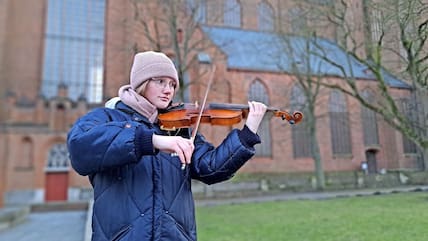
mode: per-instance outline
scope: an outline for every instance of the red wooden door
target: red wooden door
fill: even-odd
[[[46,176],[45,198],[46,202],[53,201],[63,201],[67,200],[68,182],[68,172],[48,172],[47,171]]]

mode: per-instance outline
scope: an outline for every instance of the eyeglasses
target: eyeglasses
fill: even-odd
[[[164,89],[168,86],[170,90],[171,89],[175,90],[176,86],[176,85],[175,81],[169,81],[165,79],[157,78],[154,78],[150,79],[150,82],[154,83],[154,85],[160,89]]]

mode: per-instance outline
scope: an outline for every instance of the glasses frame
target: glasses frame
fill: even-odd
[[[175,90],[177,86],[177,85],[174,80],[167,81],[169,80],[162,78],[151,78],[148,80],[152,83],[158,88],[164,90],[168,85],[169,89]]]

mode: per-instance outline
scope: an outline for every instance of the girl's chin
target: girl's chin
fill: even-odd
[[[166,109],[168,107],[169,103],[163,102],[159,103],[158,103],[157,107],[159,108],[157,109]]]

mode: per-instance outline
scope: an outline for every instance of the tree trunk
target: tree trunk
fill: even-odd
[[[319,145],[317,137],[316,120],[315,122],[314,108],[309,108],[310,110],[307,117],[308,119],[308,123],[310,131],[311,145],[311,154],[314,161],[315,166],[316,184],[316,189],[319,190],[323,190],[325,187],[325,179],[321,156],[320,153]]]

